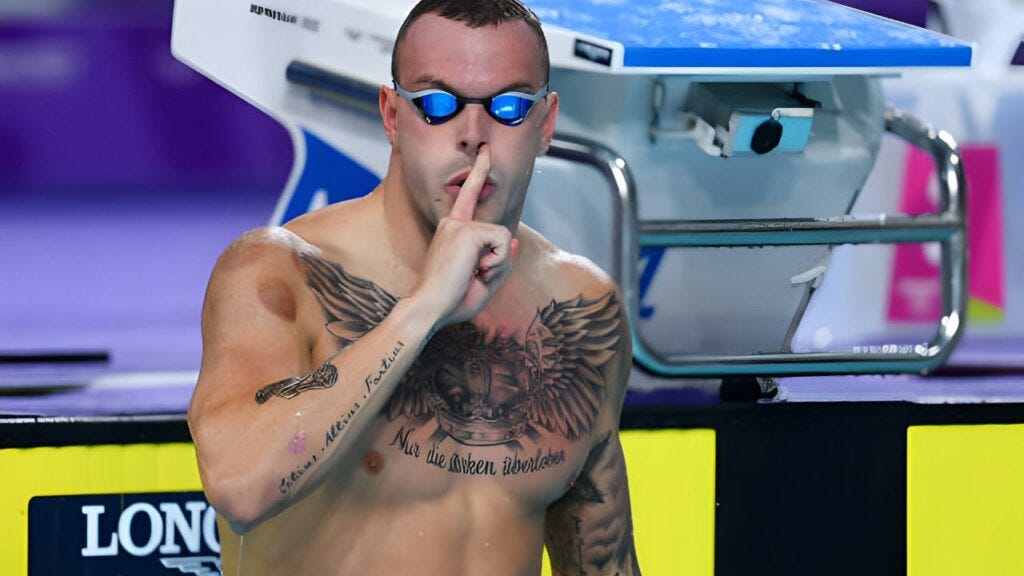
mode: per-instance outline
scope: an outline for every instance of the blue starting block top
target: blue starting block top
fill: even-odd
[[[586,40],[576,40],[576,56],[611,68],[758,69],[784,68],[789,69],[887,69],[921,67],[960,67],[971,65],[972,46],[947,36],[821,0],[526,0],[545,24],[592,37],[590,47]]]

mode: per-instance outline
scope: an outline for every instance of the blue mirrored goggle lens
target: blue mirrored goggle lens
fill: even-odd
[[[507,122],[521,122],[525,117],[532,106],[533,101],[519,96],[503,94],[493,98],[489,108],[491,115],[500,120]]]
[[[433,93],[417,99],[418,103],[420,109],[427,118],[431,120],[443,120],[452,116],[457,113],[459,108],[457,98],[453,95],[445,93]]]

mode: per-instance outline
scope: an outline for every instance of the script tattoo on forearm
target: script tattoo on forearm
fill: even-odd
[[[325,389],[334,386],[338,378],[338,369],[328,361],[306,375],[282,380],[266,386],[256,392],[255,397],[257,404],[264,404],[273,396],[278,396],[285,399],[291,399],[304,392],[315,389]]]
[[[609,434],[593,448],[579,476],[566,494],[549,508],[545,531],[545,538],[553,567],[559,572],[584,574],[595,573],[607,573],[640,575],[639,566],[636,557],[625,467],[619,447]]]
[[[400,352],[404,347],[404,343],[398,340],[397,344],[391,352],[382,359],[380,366],[376,373],[367,376],[364,381],[367,394],[379,385],[387,373]]]
[[[320,457],[315,452],[304,462],[293,468],[279,483],[279,492],[283,494],[289,494],[295,486],[306,474],[326,458],[327,451],[349,425],[351,421],[360,411],[364,405],[356,400],[349,409],[340,415],[333,421],[325,432],[323,443],[319,451]],[[366,377],[367,382],[373,381],[373,387],[376,387],[390,369],[399,352],[404,348],[404,344],[399,340],[390,353],[383,358],[379,369],[373,374]],[[361,397],[364,403],[368,398],[373,389],[368,386],[367,392]]]

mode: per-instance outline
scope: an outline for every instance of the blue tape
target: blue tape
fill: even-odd
[[[377,175],[331,146],[309,131],[302,129],[306,150],[306,157],[303,170],[288,199],[288,204],[276,225],[283,224],[306,213],[322,198],[329,204],[364,196],[373,190],[381,181]]]

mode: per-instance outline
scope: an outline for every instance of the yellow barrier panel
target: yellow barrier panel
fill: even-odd
[[[644,572],[650,574],[671,574],[681,576],[714,576],[715,434],[713,430],[624,431],[621,437],[629,474],[637,552]],[[0,532],[6,536],[0,540],[0,567],[3,573],[26,574],[28,559],[28,502],[35,496],[200,491],[201,487],[193,446],[187,443],[50,447],[22,449],[0,449],[0,470],[4,470],[7,486],[0,493]],[[545,556],[544,575],[551,576]]]
[[[1024,533],[1024,425],[953,425],[910,427],[907,441],[907,576],[1024,575],[1024,557],[1017,548]]]
[[[0,492],[0,540],[0,570],[5,574],[26,574],[28,561],[28,502],[35,496],[199,491],[201,487],[193,446],[189,443],[165,444],[150,444],[48,447],[21,449],[0,449],[0,466],[5,478],[5,487]]]
[[[714,429],[669,430],[624,430],[620,435],[628,470],[636,547],[641,569],[644,574],[683,576],[714,576],[715,494],[715,472],[716,438]],[[546,552],[543,567],[543,576],[552,576]]]

